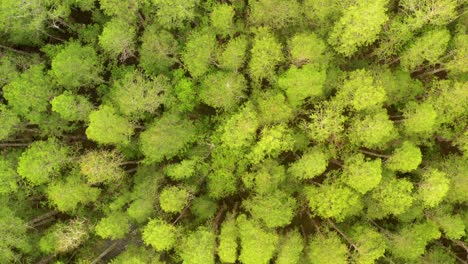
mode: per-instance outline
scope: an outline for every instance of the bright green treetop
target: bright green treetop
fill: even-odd
[[[238,106],[242,99],[246,97],[245,92],[247,85],[246,79],[241,75],[234,72],[225,72],[219,71],[209,75],[202,81],[200,94],[199,95],[201,100],[209,106],[226,110],[231,110]]]
[[[159,202],[161,207],[165,212],[174,213],[182,211],[186,205],[187,205],[190,193],[186,189],[180,188],[176,186],[170,186],[172,187],[167,187],[162,190],[159,197]]]
[[[401,55],[401,65],[405,68],[409,70],[413,70],[418,66],[426,62],[430,64],[434,64],[438,63],[438,58],[444,54],[451,36],[450,37],[450,32],[446,29],[434,29],[436,30],[427,31],[421,36],[415,39],[409,46]]]
[[[176,56],[179,51],[179,45],[177,41],[170,32],[163,30],[159,30],[153,26],[146,27],[141,38],[142,43],[139,52],[140,57],[139,60],[139,66],[145,70],[148,74],[157,74],[168,71],[170,67],[176,63]]]
[[[280,44],[272,33],[269,32],[267,28],[260,28],[257,33],[253,41],[253,46],[251,50],[251,58],[249,64],[249,74],[252,79],[257,82],[261,81],[262,79],[266,79],[270,80],[275,78],[276,72],[276,67],[283,61],[284,57],[282,51],[282,45]]]
[[[267,230],[261,227],[261,225],[253,220],[247,219],[246,215],[240,215],[237,219],[237,224],[239,229],[241,245],[241,249],[239,259],[243,264],[268,264],[273,257],[279,242],[279,237],[276,232]]]
[[[346,184],[353,188],[355,190],[363,194],[364,194],[376,187],[380,182],[382,178],[382,163],[380,159],[371,160],[367,159],[361,154],[356,154],[345,159],[345,166],[343,171],[343,175],[345,179]]]
[[[61,181],[56,181],[48,185],[47,190],[47,194],[48,198],[57,208],[59,210],[63,212],[72,213],[77,209],[78,205],[85,205],[92,202],[96,201],[101,191],[97,188],[91,187],[78,175],[72,173],[63,180]]]
[[[214,233],[207,228],[203,227],[199,227],[196,231],[190,233],[185,237],[184,237],[180,246],[180,250],[179,254],[182,259],[184,264],[215,264],[215,255],[216,237]]]
[[[118,115],[116,109],[110,106],[106,105],[102,105],[99,109],[91,112],[89,116],[89,125],[86,130],[86,134],[88,138],[97,142],[101,144],[105,144],[126,145],[130,143],[130,137],[134,134],[134,129],[132,123],[124,117]]]
[[[349,137],[351,142],[359,146],[363,146],[369,148],[381,148],[385,146],[388,142],[396,138],[397,133],[392,121],[389,119],[388,114],[384,111],[379,111],[369,115],[359,116],[353,120],[349,133]]]
[[[254,219],[259,219],[263,221],[267,227],[272,228],[284,226],[290,224],[294,216],[297,202],[296,202],[295,198],[279,190],[272,193],[268,193],[267,195],[257,195],[243,202],[243,206],[249,211]]]
[[[109,215],[101,219],[100,220],[95,227],[95,233],[100,237],[113,240],[118,239],[124,238],[126,234],[130,231],[130,222],[127,215],[122,212],[114,212]]]
[[[352,258],[356,263],[365,264],[373,264],[378,259],[384,255],[387,247],[385,237],[374,228],[370,226],[366,225],[362,225],[358,224],[353,226],[349,234],[351,238],[356,245],[359,250],[353,254]]]
[[[342,242],[337,234],[333,232],[329,232],[324,236],[320,235],[316,235],[310,240],[307,251],[308,258],[310,263],[337,264],[344,264],[348,263],[347,258],[348,251],[346,245]]]
[[[300,66],[304,64],[321,64],[325,63],[329,60],[325,55],[326,49],[327,47],[325,42],[314,33],[301,33],[293,36],[289,41],[289,47],[292,63],[297,66]]]
[[[336,51],[346,56],[350,56],[357,52],[360,47],[371,44],[377,39],[384,23],[388,20],[388,16],[386,14],[386,7],[387,1],[385,0],[370,1],[364,0],[358,0],[355,4],[344,10],[342,17],[336,22],[328,40],[331,45],[334,46]]]
[[[360,195],[348,187],[335,183],[331,184],[323,184],[319,187],[311,186],[306,188],[306,194],[309,202],[309,206],[314,214],[324,218],[332,218],[338,221],[342,221],[346,218],[357,214],[363,208]]]
[[[313,148],[315,149],[310,150],[306,153],[304,153],[302,157],[298,160],[296,162],[292,163],[288,170],[289,173],[294,177],[300,180],[311,179],[323,173],[326,169],[328,165],[328,158],[326,154],[321,150],[317,148]]]
[[[91,151],[81,157],[79,163],[81,172],[86,178],[89,184],[107,183],[119,182],[125,175],[125,171],[119,166],[123,163],[123,159],[121,155],[115,151],[99,150],[101,151]]]
[[[96,52],[91,46],[83,46],[77,42],[70,42],[65,46],[52,58],[51,73],[57,83],[62,86],[69,89],[75,89],[79,87],[83,87],[90,86],[99,82],[101,78],[99,75],[101,71],[100,61]]]
[[[447,194],[449,190],[449,184],[450,182],[445,173],[440,171],[436,169],[426,169],[422,175],[422,180],[419,186],[418,193],[423,202],[424,205],[428,207],[435,207],[444,199]]]
[[[33,185],[40,185],[49,182],[51,178],[58,175],[60,171],[70,160],[69,156],[70,150],[66,147],[62,146],[56,139],[50,139],[46,141],[36,141],[31,144],[28,149],[23,152],[19,158],[17,170],[18,174],[27,180]]]
[[[172,225],[167,223],[160,219],[154,219],[149,221],[147,225],[144,227],[143,232],[142,238],[143,238],[145,244],[149,245],[159,251],[163,251],[172,249],[175,245],[177,238],[176,228]]]
[[[224,36],[226,35],[230,35],[234,28],[233,26],[234,26],[233,22],[235,13],[234,9],[231,5],[225,4],[219,4],[214,6],[212,13],[210,15],[210,19],[212,27],[216,30],[216,32]]]
[[[52,108],[53,111],[58,113],[62,118],[68,121],[86,121],[88,118],[90,113],[94,108],[87,98],[81,95],[76,95],[67,91],[53,98],[51,102]]]
[[[387,161],[385,165],[388,168],[395,171],[405,172],[409,172],[414,170],[418,168],[418,167],[422,161],[422,156],[420,148],[411,142],[406,140],[401,146],[395,149],[391,157]]]
[[[218,255],[220,259],[223,263],[235,263],[237,259],[238,243],[239,231],[237,227],[236,221],[233,215],[228,215],[221,225],[220,233],[218,237],[219,242],[218,247]]]
[[[248,44],[247,38],[244,36],[240,36],[230,40],[226,45],[224,49],[219,56],[218,59],[221,69],[232,70],[236,70],[240,68],[244,65],[246,57],[246,53]]]
[[[276,262],[278,264],[294,264],[299,263],[304,249],[304,240],[300,233],[297,229],[293,229],[295,230],[290,231],[286,234],[284,236],[280,241],[277,259]]]
[[[132,24],[125,20],[120,18],[114,18],[107,22],[104,26],[103,30],[99,38],[99,44],[104,51],[115,57],[121,56],[119,57],[124,60],[133,55],[135,47],[135,41],[136,33],[135,29]]]
[[[279,87],[285,91],[288,99],[289,103],[294,106],[300,106],[306,98],[311,97],[317,97],[323,94],[323,86],[325,82],[326,78],[326,74],[325,70],[313,64],[309,64],[299,68],[293,66],[289,69],[282,75],[279,77],[278,82]]]
[[[215,35],[207,30],[200,31],[196,31],[191,34],[187,40],[186,45],[182,54],[182,59],[185,65],[185,67],[190,73],[192,77],[196,78],[200,77],[208,71],[213,61],[213,54],[216,46],[216,42]]]
[[[196,129],[192,122],[186,119],[182,119],[175,115],[165,115],[160,118],[155,120],[145,131],[140,134],[140,146],[141,150],[145,156],[145,161],[150,163],[155,162],[159,162],[166,158],[172,158],[178,154],[187,147],[187,145],[196,140]]]
[[[109,93],[110,100],[115,103],[121,113],[132,118],[141,118],[147,113],[154,114],[160,105],[164,102],[164,98],[163,94],[166,89],[167,91],[168,82],[167,78],[161,75],[154,78],[146,78],[140,71],[128,71],[122,78],[115,81]]]

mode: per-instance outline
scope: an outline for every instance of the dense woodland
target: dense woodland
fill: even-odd
[[[433,264],[467,263],[468,243],[468,17],[465,0],[71,0],[0,0],[0,263],[158,264],[163,263],[207,264],[220,263],[266,264],[418,263]]]

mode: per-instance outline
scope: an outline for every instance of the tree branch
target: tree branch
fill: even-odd
[[[390,155],[380,154],[365,150],[361,149],[359,151],[361,152],[372,156],[385,158],[389,158],[391,157]]]

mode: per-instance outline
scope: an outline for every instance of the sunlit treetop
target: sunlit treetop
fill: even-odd
[[[239,259],[243,264],[259,264],[268,263],[273,257],[279,241],[279,237],[276,232],[264,229],[259,223],[246,217],[246,215],[240,215],[237,219],[237,224],[239,229],[241,249]]]
[[[49,77],[44,74],[44,65],[33,65],[19,76],[3,87],[3,96],[8,102],[8,106],[18,114],[29,120],[31,123],[39,123],[44,117],[45,113],[48,109],[50,99],[57,94],[57,89],[53,87],[52,83],[50,81]]]
[[[401,146],[395,149],[391,157],[387,161],[384,165],[388,168],[395,171],[405,172],[409,172],[414,170],[418,168],[418,167],[422,161],[422,156],[420,148],[409,141],[405,141]]]
[[[138,71],[129,71],[120,79],[116,80],[110,89],[109,96],[111,100],[118,108],[121,113],[132,118],[140,118],[147,114],[154,114],[158,108],[164,101],[164,91],[167,90],[168,85],[168,81],[166,77],[162,75],[160,75],[154,78],[148,78]]]
[[[327,47],[325,42],[314,33],[301,33],[296,35],[295,35],[289,40],[288,45],[292,62],[295,66],[300,66],[304,64],[320,64],[327,63],[328,59],[325,52]]]
[[[105,144],[126,145],[130,143],[130,138],[134,132],[134,128],[132,123],[126,118],[121,116],[117,113],[116,109],[110,106],[106,105],[101,105],[99,109],[91,112],[89,116],[89,124],[86,130],[86,134],[88,138],[97,142],[101,144]]]
[[[185,22],[189,21],[193,19],[195,15],[195,10],[200,1],[198,0],[150,0],[156,10],[155,15],[157,19],[158,24],[165,28],[170,29],[178,28],[183,26]]]
[[[216,44],[215,34],[206,29],[198,31],[192,32],[187,40],[184,50],[181,57],[186,69],[188,70],[192,77],[196,78],[200,77],[206,73],[210,68],[214,59],[214,52]]]
[[[339,53],[348,57],[356,53],[359,48],[373,43],[378,37],[378,35],[382,29],[382,26],[388,19],[386,7],[387,1],[385,0],[370,1],[364,0],[359,0],[354,4],[343,11],[343,14],[339,20],[335,22],[333,30],[330,35],[328,41],[335,49]]]
[[[377,186],[380,182],[382,178],[382,163],[380,159],[370,160],[366,159],[363,154],[355,154],[345,159],[345,166],[343,172],[343,176],[347,185],[348,185],[360,193],[364,194]]]
[[[145,131],[140,134],[140,148],[145,156],[145,162],[152,163],[161,161],[165,158],[172,158],[184,150],[188,145],[196,140],[197,133],[196,128],[192,122],[186,119],[182,119],[175,115],[168,114],[157,119],[151,124],[148,127]]]
[[[21,155],[18,162],[17,173],[33,185],[40,185],[49,182],[51,178],[58,175],[60,171],[70,160],[70,149],[67,147],[62,145],[58,140],[52,138],[46,141],[34,141]]]
[[[176,56],[180,49],[178,41],[175,38],[170,32],[163,30],[159,30],[154,26],[151,25],[146,27],[141,38],[142,43],[139,49],[139,66],[150,74],[157,74],[167,72],[171,66],[177,62]]]
[[[116,59],[118,56],[122,61],[134,55],[136,33],[135,29],[133,25],[127,21],[121,18],[114,18],[107,22],[104,26],[103,30],[99,38],[99,44],[102,49]]]
[[[272,80],[275,76],[276,68],[280,62],[284,61],[284,56],[282,52],[283,47],[282,46],[271,32],[269,32],[268,28],[261,28],[257,30],[255,37],[253,41],[253,46],[251,50],[251,58],[249,64],[249,74],[251,78],[255,81],[259,82],[263,79]]]
[[[238,105],[245,97],[245,91],[247,87],[246,79],[242,75],[232,72],[227,72],[217,71],[217,72],[207,75],[205,79],[202,81],[201,90],[199,95],[201,100],[208,105],[219,109],[230,110],[235,109]]]
[[[51,102],[52,107],[52,111],[57,112],[60,116],[62,118],[68,121],[84,121],[88,120],[89,114],[93,110],[94,106],[91,104],[87,98],[81,95],[76,95],[67,91],[53,98]]]
[[[447,48],[450,37],[451,39],[450,32],[446,29],[434,29],[436,30],[427,31],[421,36],[415,39],[409,46],[401,55],[401,65],[406,69],[410,70],[414,70],[418,66],[426,62],[429,64],[433,65],[439,62],[438,58],[444,54]]]
[[[90,86],[101,81],[101,77],[99,76],[101,69],[100,61],[96,52],[91,46],[83,46],[76,42],[70,42],[63,47],[52,59],[51,72],[50,72],[56,82],[60,85],[68,89],[75,89],[79,87]]]
[[[234,17],[235,13],[234,9],[231,5],[225,4],[220,4],[215,6],[214,7],[212,12],[210,15],[210,19],[212,27],[216,30],[219,34],[224,36],[232,34],[232,33],[234,29]]]
[[[282,28],[296,22],[301,12],[299,3],[295,0],[288,1],[274,0],[255,0],[249,2],[250,14],[249,19],[251,23],[257,26],[267,26],[273,28]]]
[[[337,233],[333,232],[329,232],[325,235],[321,234],[317,234],[313,237],[311,239],[306,250],[308,258],[311,263],[337,264],[344,264],[348,263],[347,258],[348,251],[346,245],[341,240]]]

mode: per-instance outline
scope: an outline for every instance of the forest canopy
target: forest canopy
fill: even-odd
[[[0,9],[0,263],[155,264],[159,263],[210,264],[218,263],[277,264],[468,263],[468,3],[462,0],[46,0],[1,0]]]

